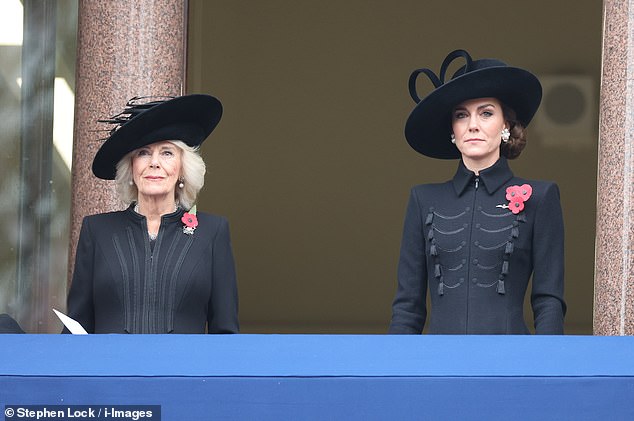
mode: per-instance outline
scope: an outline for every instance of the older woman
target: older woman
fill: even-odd
[[[412,188],[405,220],[398,271],[398,286],[392,308],[391,333],[421,333],[427,321],[427,294],[429,290],[431,304],[430,333],[459,334],[529,334],[523,315],[523,302],[532,275],[531,298],[535,332],[539,334],[562,334],[566,307],[564,301],[564,231],[558,186],[553,182],[523,179],[514,175],[506,160],[518,157],[526,143],[526,128],[540,105],[542,89],[538,79],[526,70],[509,66],[496,59],[473,60],[465,50],[455,50],[444,60],[439,77],[428,69],[415,70],[410,77],[410,94],[417,104],[406,122],[405,135],[411,147],[427,157],[443,159],[460,159],[455,176],[445,183],[420,185]],[[425,72],[436,88],[421,101],[416,92],[416,77]],[[445,84],[445,72],[455,58],[463,58],[467,63]]]
[[[189,95],[161,101],[144,102],[136,99],[129,102],[124,112],[107,121],[116,125],[95,156],[92,168],[97,177],[115,181],[118,194],[128,209],[84,217],[77,249],[75,266],[67,304],[68,315],[79,322],[90,333],[235,333],[239,331],[237,287],[228,224],[225,218],[196,211],[195,199],[204,182],[205,164],[196,150],[218,124],[223,108],[216,98],[206,95]]]

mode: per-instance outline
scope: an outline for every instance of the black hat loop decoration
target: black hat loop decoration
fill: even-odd
[[[434,74],[433,71],[427,68],[415,69],[410,76],[409,81],[409,91],[411,96],[415,103],[419,103],[421,100],[417,93],[416,86],[416,82],[417,78],[420,73],[425,73],[434,85],[434,88],[438,88],[445,83],[445,79],[446,71],[452,61],[459,57],[463,57],[466,61],[465,74],[471,70],[472,58],[465,50],[458,49],[453,51],[446,57],[441,66],[439,77]]]

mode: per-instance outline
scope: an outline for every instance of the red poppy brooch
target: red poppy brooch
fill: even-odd
[[[532,187],[528,184],[524,184],[521,186],[516,185],[507,187],[506,192],[506,199],[509,200],[509,204],[498,205],[496,206],[501,208],[510,209],[513,214],[517,214],[521,212],[524,208],[524,204],[530,197],[532,193]]]
[[[196,215],[196,204],[191,209],[182,216],[181,220],[184,224],[183,229],[183,233],[190,235],[194,235],[193,234],[195,230],[198,225],[198,221]]]

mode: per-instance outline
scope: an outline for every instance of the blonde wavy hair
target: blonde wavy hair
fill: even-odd
[[[202,158],[199,153],[199,148],[189,146],[182,141],[174,140],[168,141],[183,151],[181,155],[182,173],[180,181],[184,184],[183,188],[176,186],[175,193],[175,200],[177,204],[185,210],[189,210],[194,204],[198,194],[204,184],[204,178],[206,171],[206,166]],[[123,205],[127,207],[132,203],[138,201],[138,190],[133,181],[132,166],[132,158],[137,150],[127,153],[118,163],[116,167],[115,186],[117,194]]]

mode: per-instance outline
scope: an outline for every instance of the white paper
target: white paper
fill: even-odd
[[[52,309],[55,313],[62,322],[67,329],[73,334],[88,334],[84,328],[82,327],[80,323],[55,309]]]

